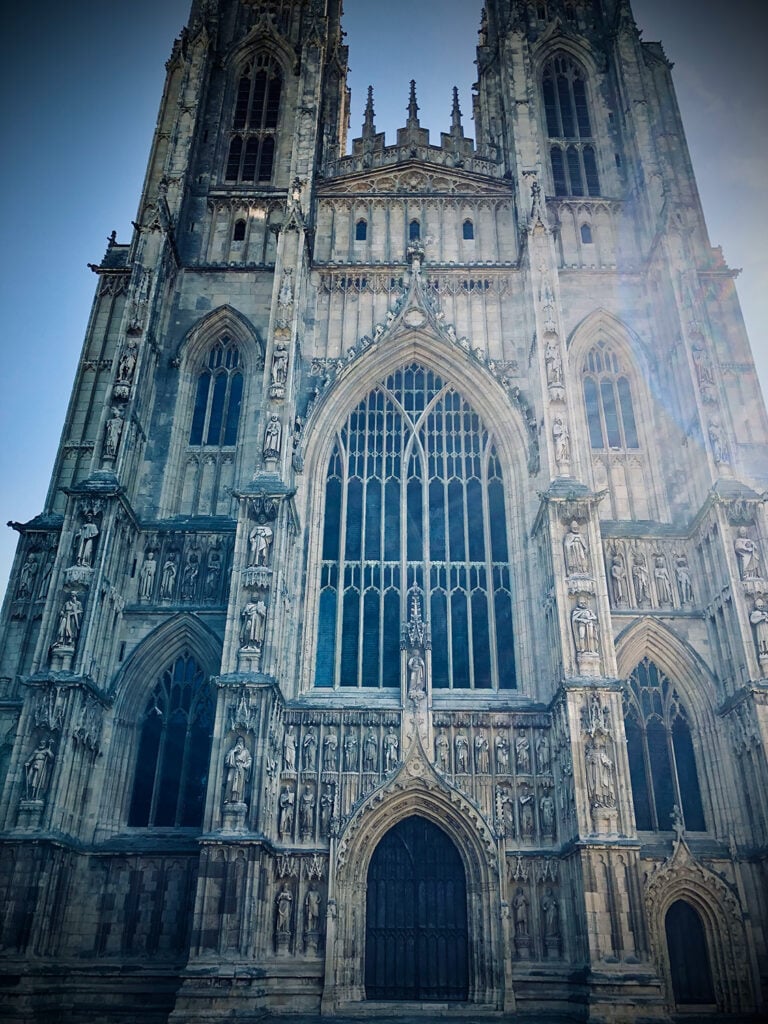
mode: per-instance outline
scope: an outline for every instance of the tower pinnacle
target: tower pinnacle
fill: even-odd
[[[373,87],[369,85],[365,110],[363,127],[361,136],[365,139],[373,138],[376,133],[374,114]]]
[[[420,124],[418,116],[418,112],[419,108],[417,104],[416,91],[416,82],[412,79],[410,83],[410,94],[408,108],[408,119],[406,125],[407,128],[419,128]]]

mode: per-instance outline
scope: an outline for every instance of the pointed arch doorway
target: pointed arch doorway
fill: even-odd
[[[468,941],[466,879],[462,859],[454,843],[440,827],[419,816],[411,816],[401,821],[385,834],[373,854],[367,876],[365,988],[368,1000],[426,1002],[467,1001],[469,988]]]

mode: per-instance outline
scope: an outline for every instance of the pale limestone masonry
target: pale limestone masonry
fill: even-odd
[[[768,425],[730,269],[708,240],[664,51],[641,40],[627,0],[488,0],[480,29],[474,142],[465,137],[458,101],[437,146],[419,120],[416,86],[396,141],[377,133],[371,94],[361,136],[346,144],[349,105],[339,0],[194,0],[188,26],[174,45],[135,231],[128,245],[113,239],[99,267],[95,301],[44,512],[18,529],[20,542],[0,627],[0,1014],[13,1021],[253,1021],[270,1012],[358,1016],[545,1013],[596,1021],[669,1020],[678,1013],[762,1019],[768,991]]]

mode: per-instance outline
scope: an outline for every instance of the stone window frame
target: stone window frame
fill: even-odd
[[[274,55],[260,50],[241,62],[234,76],[230,106],[228,140],[222,168],[222,178],[224,185],[270,186],[273,182],[277,160],[279,128],[285,103],[286,80],[283,68]],[[259,102],[259,82],[264,78],[263,96]],[[277,103],[272,102],[276,91]]]

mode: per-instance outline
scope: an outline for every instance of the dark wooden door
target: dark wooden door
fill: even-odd
[[[715,997],[706,938],[701,918],[693,906],[679,899],[668,910],[665,922],[666,935],[675,1001],[677,1005],[714,1005]]]
[[[368,873],[367,894],[365,985],[368,999],[390,1001],[466,1001],[468,996],[467,902],[465,873],[458,850],[441,828],[415,815],[399,823],[386,834],[374,852]]]

